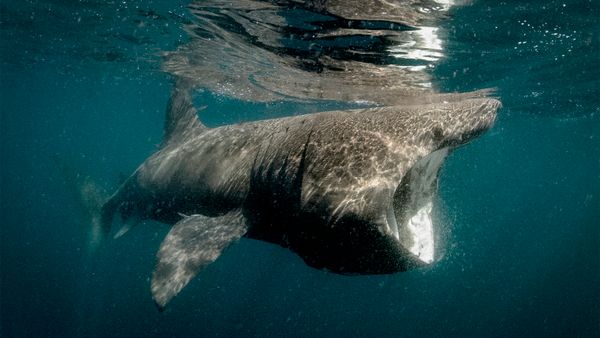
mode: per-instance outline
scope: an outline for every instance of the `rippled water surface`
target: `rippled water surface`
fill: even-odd
[[[391,336],[600,336],[600,294],[600,4],[596,1],[364,1],[99,1],[44,1],[0,2],[0,133],[1,155],[0,335],[8,337],[37,336]],[[107,241],[93,254],[88,251],[85,215],[64,175],[89,177],[110,191],[160,145],[171,76],[184,77],[193,83],[196,106],[206,106],[200,117],[209,126],[344,108],[459,100],[466,97],[492,95],[504,102],[494,129],[450,155],[441,169],[436,217],[444,232],[442,257],[428,268],[384,276],[342,276],[313,269],[289,251],[263,242],[242,239],[189,284],[162,314],[155,309],[148,289],[156,250],[170,228],[161,223],[145,222],[120,239]]]

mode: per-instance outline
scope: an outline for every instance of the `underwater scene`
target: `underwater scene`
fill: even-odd
[[[600,2],[595,0],[532,1],[442,0],[237,0],[172,1],[154,0],[27,0],[0,2],[0,337],[600,337]]]

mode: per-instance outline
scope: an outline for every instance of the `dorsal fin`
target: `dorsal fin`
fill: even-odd
[[[182,78],[177,78],[174,85],[167,107],[164,134],[163,145],[181,140],[193,135],[200,133],[207,128],[198,120],[197,111],[193,104],[191,93],[193,88],[190,81]]]

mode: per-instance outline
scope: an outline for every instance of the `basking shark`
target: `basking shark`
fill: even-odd
[[[152,297],[161,309],[204,267],[216,260],[229,245],[244,237],[278,244],[298,254],[309,266],[343,274],[382,274],[403,271],[432,263],[435,257],[435,230],[432,218],[432,206],[437,188],[438,173],[444,159],[451,150],[475,138],[490,128],[494,122],[500,101],[487,97],[462,99],[457,101],[403,106],[392,106],[318,113],[208,128],[198,120],[189,89],[182,81],[176,81],[167,111],[164,140],[159,149],[141,164],[137,169],[102,206],[100,223],[108,232],[115,215],[120,214],[125,226],[116,235],[121,235],[132,225],[144,219],[151,219],[174,225],[160,246],[151,283]]]

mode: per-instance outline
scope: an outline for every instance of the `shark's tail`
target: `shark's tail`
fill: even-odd
[[[92,252],[96,250],[106,234],[106,227],[102,211],[103,211],[103,206],[108,196],[105,190],[95,182],[88,178],[86,178],[80,187],[80,197],[83,201],[85,211],[88,216],[90,226],[88,241],[88,247]]]
[[[71,167],[62,159],[55,155],[54,160],[58,167],[61,173],[67,189],[73,198],[80,215],[81,222],[89,226],[87,244],[87,248],[89,252],[94,252],[100,245],[106,232],[103,228],[106,228],[105,224],[105,217],[103,217],[103,207],[108,198],[107,191],[89,177],[78,172]]]

